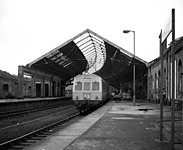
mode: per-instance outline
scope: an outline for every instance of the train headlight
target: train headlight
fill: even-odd
[[[79,98],[80,97],[76,96],[76,100],[79,100]]]
[[[100,98],[97,96],[96,95],[95,100],[98,100]]]

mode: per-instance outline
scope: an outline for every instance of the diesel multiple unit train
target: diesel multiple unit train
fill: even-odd
[[[87,111],[92,108],[100,105],[107,101],[110,97],[110,92],[108,84],[104,81],[101,77],[94,74],[82,74],[84,75],[79,75],[74,78],[73,85],[73,100],[77,108],[81,113]]]

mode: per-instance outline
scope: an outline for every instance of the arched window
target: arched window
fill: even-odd
[[[152,88],[154,91],[154,80],[152,74],[151,77]]]
[[[166,73],[166,68],[164,68],[163,81],[163,89],[166,89],[166,79],[167,81],[166,76],[167,76]]]
[[[157,88],[160,89],[161,79],[161,73],[159,69],[158,73],[158,77],[157,81],[158,83],[157,84]]]
[[[155,91],[157,88],[157,81],[158,83],[157,78],[157,74],[155,72]]]
[[[149,75],[149,87],[150,87],[152,80],[151,82],[151,77]]]
[[[182,68],[183,70],[182,66],[182,62],[183,61],[179,60],[178,65],[178,91],[181,92],[183,91],[183,73]]]
[[[8,92],[9,88],[9,85],[8,84],[4,84],[3,87],[3,92]]]

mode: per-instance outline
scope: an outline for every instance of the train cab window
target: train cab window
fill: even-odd
[[[95,82],[97,81],[93,82],[92,83],[92,91],[99,91],[99,82]]]
[[[84,91],[90,91],[90,82],[84,82]]]
[[[75,87],[76,92],[77,91],[81,91],[82,89],[82,82],[76,82]]]

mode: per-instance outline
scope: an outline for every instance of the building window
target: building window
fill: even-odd
[[[150,76],[149,78],[149,88],[151,85],[151,81],[152,83]]]
[[[182,68],[182,62],[183,61],[179,60],[178,67],[178,86],[179,92],[182,92],[183,90],[183,76],[182,71],[183,73]]]
[[[4,84],[3,87],[3,92],[8,92],[9,90],[9,85],[8,84]]]
[[[166,68],[164,68],[163,81],[163,87],[165,90],[166,86]]]
[[[151,77],[152,87],[153,91],[155,88],[154,80],[152,76]]]
[[[161,74],[160,70],[159,69],[158,74],[157,83],[158,81],[157,85],[157,89],[161,88],[159,87],[161,83]]]
[[[155,76],[155,89],[158,89],[158,78],[156,73]]]
[[[31,93],[32,87],[30,86],[28,86],[28,93]]]

